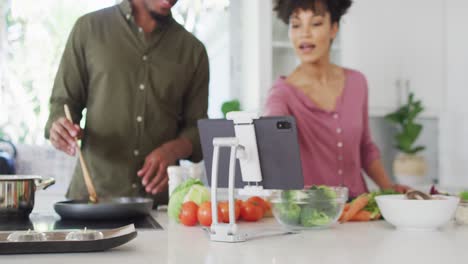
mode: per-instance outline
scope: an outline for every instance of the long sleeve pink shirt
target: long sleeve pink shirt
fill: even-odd
[[[380,153],[377,147],[371,139],[368,122],[368,91],[367,82],[363,74],[357,71],[345,69],[345,85],[341,96],[337,99],[335,111],[327,111],[318,107],[300,90],[287,83],[284,77],[278,79],[271,90],[266,104],[265,115],[271,116],[290,115],[295,117],[297,125],[302,167],[305,186],[322,184],[332,186],[348,186],[350,198],[368,191],[361,170],[367,171],[371,163],[380,158]]]

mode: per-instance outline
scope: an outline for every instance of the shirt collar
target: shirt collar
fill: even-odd
[[[128,20],[133,16],[133,12],[132,7],[131,0],[123,0],[119,5],[119,7],[122,12],[127,19]],[[157,29],[158,28],[164,28],[168,26],[174,22],[174,19],[171,12],[169,15],[170,17],[167,23],[158,25]]]
[[[121,10],[124,14],[126,16],[130,15],[131,17],[132,13],[132,8],[130,0],[123,0],[120,4],[119,6]]]

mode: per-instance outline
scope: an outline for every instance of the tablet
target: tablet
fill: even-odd
[[[285,190],[294,189],[304,189],[304,181],[302,172],[296,124],[294,117],[290,116],[282,116],[280,117],[264,117],[254,120],[254,124],[257,141],[257,145],[262,175],[262,182],[258,183],[265,189],[281,189]],[[224,119],[204,119],[198,121],[198,125],[205,166],[209,184],[211,184],[211,177],[213,153],[213,139],[216,137],[235,137],[234,126],[233,121]],[[230,157],[230,148],[224,147],[220,149],[218,179],[218,187],[223,188],[228,188],[229,159]],[[236,163],[235,188],[243,188],[247,183],[242,182],[239,160],[236,159]]]

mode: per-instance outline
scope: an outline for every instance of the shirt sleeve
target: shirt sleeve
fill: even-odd
[[[63,107],[64,103],[68,105],[74,122],[78,124],[82,117],[82,111],[86,105],[88,78],[85,56],[85,48],[84,46],[86,34],[84,31],[83,18],[79,18],[72,30],[65,47],[54,83],[50,100],[50,112],[48,120],[45,127],[45,137],[49,138],[49,131],[53,122],[65,115]]]
[[[202,53],[199,57],[199,62],[191,81],[192,87],[188,90],[184,96],[184,104],[182,116],[182,128],[179,137],[183,137],[188,139],[191,141],[193,150],[190,160],[194,162],[199,162],[203,159],[197,125],[197,121],[207,117],[209,85],[209,67],[208,56],[205,48],[203,48]]]
[[[380,152],[377,146],[373,141],[371,135],[369,127],[368,104],[368,87],[366,79],[363,76],[364,88],[364,93],[363,116],[363,128],[360,146],[361,166],[367,174],[369,167],[373,161],[380,159]]]
[[[278,116],[291,115],[291,114],[287,105],[286,98],[286,96],[281,92],[281,88],[277,87],[273,87],[271,90],[266,102],[263,116]]]

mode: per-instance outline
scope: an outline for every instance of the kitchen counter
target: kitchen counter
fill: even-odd
[[[415,231],[411,232],[398,231],[384,221],[368,223],[353,223],[339,224],[330,229],[305,231],[298,234],[264,237],[240,243],[229,243],[211,242],[202,227],[187,227],[168,221],[165,210],[153,211],[153,215],[165,230],[139,230],[137,238],[122,246],[108,251],[95,253],[61,254],[5,255],[0,255],[0,263],[72,264],[93,263],[130,263],[135,264],[146,263],[265,263],[380,263],[410,263],[410,259],[417,263],[463,263],[468,257],[468,226],[458,226],[452,223],[441,230],[432,232]],[[45,193],[37,193],[34,213],[51,212],[54,201],[60,200],[60,197],[43,195]],[[280,226],[271,218],[253,224],[241,223],[240,230],[276,229]]]

